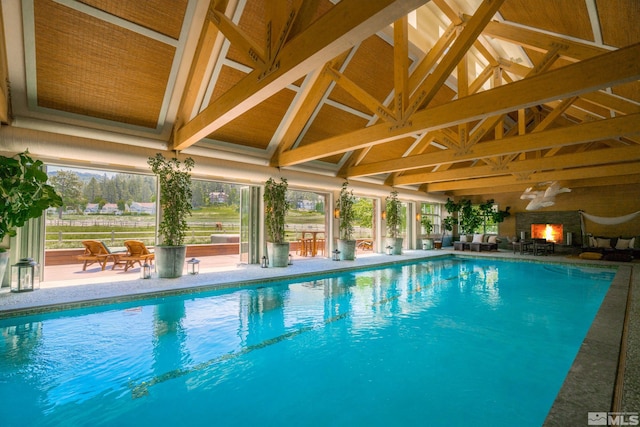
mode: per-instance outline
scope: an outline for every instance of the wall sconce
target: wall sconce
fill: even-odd
[[[339,208],[335,208],[334,211],[334,217],[335,219],[339,219],[340,217],[340,210]]]
[[[196,275],[199,274],[199,265],[200,261],[195,258],[193,258],[188,261],[187,260],[188,268],[188,274],[192,275]]]
[[[147,263],[146,259],[140,270],[140,278],[143,279],[149,279],[151,276],[151,266]]]
[[[39,288],[40,285],[39,280],[39,264],[31,258],[23,258],[11,267],[11,277],[10,292],[19,292],[32,291]]]
[[[262,259],[261,267],[264,268],[268,268],[268,261],[266,256],[263,256]]]
[[[387,255],[392,255],[393,253],[393,246],[388,246],[387,245],[386,250]]]
[[[422,214],[418,213],[416,215],[416,221],[419,222],[421,221],[421,215]]]
[[[381,216],[382,220],[386,220],[386,211],[382,211]]]
[[[291,253],[289,253],[288,258],[288,265],[292,265],[293,263],[293,259]]]
[[[333,252],[333,261],[339,261],[340,259],[340,254],[341,252],[337,249],[336,248]]]

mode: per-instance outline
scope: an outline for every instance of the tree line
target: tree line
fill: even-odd
[[[63,198],[63,206],[59,208],[60,215],[65,211],[71,210],[82,213],[89,203],[97,204],[101,207],[108,203],[117,204],[120,210],[125,211],[125,205],[129,205],[134,202],[149,203],[156,201],[156,177],[136,174],[119,173],[111,175],[105,174],[101,175],[90,173],[85,173],[71,169],[60,169],[49,173],[49,182]],[[193,180],[192,185],[193,196],[192,204],[195,209],[216,204],[239,205],[239,189],[237,185],[211,181]],[[221,198],[211,199],[209,193],[222,193],[226,195],[224,202],[220,202]]]

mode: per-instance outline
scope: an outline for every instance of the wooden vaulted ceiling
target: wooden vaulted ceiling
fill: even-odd
[[[2,0],[6,64],[1,64],[8,84],[0,94],[0,119],[6,125],[71,132],[75,128],[94,130],[96,139],[124,135],[127,144],[172,149],[214,158],[229,155],[282,168],[292,168],[454,195],[490,194],[523,190],[536,183],[557,180],[568,186],[591,185],[598,180],[640,184],[640,3],[636,0],[340,0],[157,0],[118,2],[106,0]]]

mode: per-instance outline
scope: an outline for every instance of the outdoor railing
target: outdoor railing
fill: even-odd
[[[138,221],[118,219],[119,220],[99,219],[73,219],[69,220],[63,219],[47,219],[47,227],[55,226],[74,227],[69,231],[46,231],[45,249],[69,248],[82,248],[82,240],[102,240],[110,247],[124,247],[124,240],[141,240],[147,245],[155,245],[155,221]],[[211,244],[211,235],[220,234],[239,234],[239,224],[232,222],[204,222],[190,223],[185,242],[187,244]],[[298,240],[302,231],[319,230],[325,230],[324,224],[285,224],[286,237],[289,242]],[[373,236],[371,228],[355,227],[353,238],[369,238]],[[132,229],[123,231],[109,230],[109,227],[126,228]],[[89,227],[104,227],[106,230],[88,230]],[[145,228],[153,230],[144,231]]]

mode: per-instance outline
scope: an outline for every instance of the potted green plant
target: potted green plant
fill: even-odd
[[[430,236],[430,235],[433,230],[433,224],[430,217],[425,215],[421,215],[420,220],[421,227],[424,232],[422,239],[422,248],[425,250],[433,249],[434,241]]]
[[[189,157],[181,161],[176,158],[166,159],[160,152],[153,157],[149,157],[147,162],[151,168],[152,172],[157,176],[160,188],[160,197],[159,204],[161,211],[161,220],[158,227],[158,232],[160,244],[155,246],[155,253],[156,267],[158,271],[158,277],[165,278],[174,278],[182,276],[186,255],[186,245],[183,244],[188,226],[186,219],[191,215],[192,203],[191,177],[190,172],[194,165],[194,160]]]
[[[42,169],[43,161],[31,159],[28,150],[11,157],[0,156],[0,212],[0,242],[4,241],[5,237],[12,237],[16,235],[17,228],[21,227],[30,219],[40,217],[44,211],[50,207],[58,207],[62,205],[62,198],[51,185],[47,184],[47,175]],[[9,253],[6,248],[0,247],[0,285],[3,281],[9,258]],[[5,242],[5,246],[9,245]]]
[[[464,199],[460,201],[461,208],[459,212],[459,222],[461,230],[460,231],[466,235],[472,235],[478,231],[478,229],[482,224],[482,218],[477,208],[472,205],[471,200],[467,199]]]
[[[290,206],[286,198],[288,188],[288,184],[286,178],[280,178],[280,182],[276,182],[273,178],[269,178],[265,183],[263,199],[265,206],[265,218],[267,238],[267,254],[270,267],[286,267],[288,264],[289,248],[290,244],[285,239],[285,218]]]
[[[354,205],[356,200],[352,190],[348,189],[348,182],[344,181],[338,199],[336,202],[336,208],[339,213],[339,231],[338,248],[341,260],[355,260],[356,240],[353,239],[355,216]]]
[[[391,253],[395,255],[400,255],[402,252],[403,239],[400,235],[400,229],[402,221],[402,216],[401,203],[398,198],[398,192],[394,190],[386,198],[386,216],[387,236],[385,242],[385,247],[387,248],[392,247]]]
[[[445,208],[449,214],[442,222],[442,236],[440,241],[436,241],[435,245],[437,249],[441,248],[443,246],[449,246],[453,237],[447,235],[447,232],[451,232],[453,235],[454,227],[458,224],[458,220],[457,216],[460,209],[460,204],[448,198],[445,204]]]

